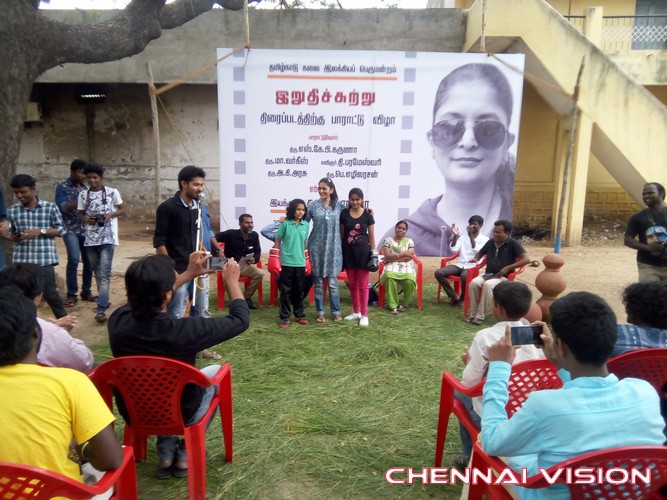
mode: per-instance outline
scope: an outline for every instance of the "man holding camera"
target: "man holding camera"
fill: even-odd
[[[85,228],[84,232],[85,236],[84,246],[97,283],[98,295],[95,320],[100,323],[106,322],[106,311],[109,306],[109,296],[110,276],[115,246],[119,244],[117,218],[125,214],[122,200],[118,190],[103,185],[104,168],[96,163],[89,163],[84,169],[89,188],[80,193],[77,204],[80,219],[84,222]]]
[[[665,187],[656,182],[652,182],[644,185],[642,193],[642,197],[647,208],[633,215],[629,221],[625,232],[624,245],[637,250],[637,260],[639,282],[652,281],[660,281],[667,282],[667,208],[664,203],[665,195]]]
[[[232,258],[238,262],[241,268],[240,276],[245,277],[250,277],[250,282],[244,293],[244,297],[250,309],[258,308],[252,300],[252,296],[260,285],[267,272],[257,266],[261,256],[261,250],[258,233],[253,231],[254,225],[252,216],[248,214],[243,214],[239,216],[239,229],[236,230],[232,229],[217,233],[215,237],[217,241],[225,244],[224,251],[225,257]]]

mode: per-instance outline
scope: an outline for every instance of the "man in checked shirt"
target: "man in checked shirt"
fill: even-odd
[[[15,243],[13,253],[13,263],[23,262],[37,264],[42,268],[45,283],[43,296],[57,319],[67,316],[62,299],[56,289],[55,273],[54,268],[59,262],[54,238],[62,236],[65,232],[62,218],[56,204],[42,200],[37,196],[36,183],[32,176],[25,174],[19,174],[12,178],[10,185],[16,198],[20,202],[11,206],[7,211],[8,219],[11,225],[11,240]]]

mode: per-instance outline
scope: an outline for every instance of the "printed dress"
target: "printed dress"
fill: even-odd
[[[313,276],[322,277],[335,277],[342,271],[343,261],[341,246],[340,223],[340,214],[344,207],[342,203],[338,201],[334,206],[330,203],[329,207],[325,207],[321,199],[310,201],[307,208],[307,214],[304,220],[313,222],[312,230],[308,239],[308,247],[311,259]]]

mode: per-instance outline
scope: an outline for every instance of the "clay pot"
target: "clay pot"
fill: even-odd
[[[543,294],[536,302],[542,311],[543,321],[550,322],[550,313],[549,309],[551,305],[566,288],[565,278],[560,271],[565,262],[563,258],[560,254],[551,253],[544,256],[543,262],[546,268],[536,276],[535,283],[536,288]]]
[[[523,317],[531,323],[537,321],[541,321],[543,316],[542,311],[538,304],[535,301],[531,306],[528,313]]]

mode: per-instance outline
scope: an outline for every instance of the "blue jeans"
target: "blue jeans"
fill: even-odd
[[[196,281],[196,300],[194,305],[191,309],[191,316],[200,316],[206,318],[211,318],[212,316],[209,311],[209,297],[210,275],[205,275],[199,277]]]
[[[338,280],[336,276],[331,277],[327,277],[329,296],[329,303],[332,316],[340,315],[340,298]],[[314,294],[316,310],[318,316],[324,316],[324,277],[314,276],[313,278]]]
[[[481,417],[474,411],[472,403],[472,398],[457,391],[454,392],[454,397],[463,403],[464,406],[471,418],[477,427],[481,427]],[[467,429],[459,422],[459,431],[462,447],[463,455],[470,456],[472,452],[473,445],[471,436]]]
[[[175,461],[187,459],[184,440],[179,438],[179,436],[158,436],[156,441],[158,457],[162,461],[166,461],[171,460]],[[187,426],[196,423],[203,417],[208,410],[212,400],[218,390],[218,386],[211,386],[206,389],[199,407],[197,411],[193,417],[184,424]],[[218,372],[221,367],[220,365],[210,365],[201,369],[202,373],[211,378]],[[207,431],[210,426],[214,418],[216,413],[214,412],[207,424]]]
[[[85,247],[86,252],[91,266],[94,272],[98,290],[97,309],[97,313],[104,312],[109,308],[109,296],[110,276],[114,251],[115,247],[113,244],[103,244],[105,245],[89,246]]]
[[[169,303],[168,312],[172,313],[179,319],[184,316],[188,302],[191,296],[193,281],[190,281],[174,291],[171,302]]]
[[[67,253],[66,282],[67,286],[67,297],[74,298],[76,297],[78,290],[77,275],[78,265],[80,261],[83,263],[82,278],[81,297],[86,297],[92,295],[91,289],[92,281],[92,268],[89,261],[87,253],[83,244],[86,237],[67,232],[63,237],[63,239]]]

